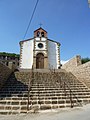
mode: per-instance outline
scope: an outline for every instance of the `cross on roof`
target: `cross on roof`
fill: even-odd
[[[39,23],[40,27],[44,24],[40,23],[40,25]]]

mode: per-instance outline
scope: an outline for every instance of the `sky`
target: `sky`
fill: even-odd
[[[42,23],[42,28],[44,28],[48,33],[48,38],[55,41],[60,42],[61,45],[60,50],[60,54],[61,60],[63,60],[65,61],[77,55],[81,55],[81,57],[90,57],[90,9],[88,6],[88,0],[39,0],[39,2],[33,18],[27,34],[25,38],[26,39],[31,38],[35,35],[33,35],[34,30],[38,29],[41,26],[38,24]],[[35,5],[37,0],[0,0],[0,52],[19,53],[20,53],[20,49],[19,42],[22,41],[26,30],[33,11]]]

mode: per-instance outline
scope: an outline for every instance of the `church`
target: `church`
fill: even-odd
[[[32,69],[32,65],[34,69],[59,69],[60,67],[60,43],[50,39],[48,39],[47,33],[48,35],[47,31],[40,27],[39,29],[38,27],[38,29],[34,31],[34,37],[26,40],[20,41],[20,69]]]

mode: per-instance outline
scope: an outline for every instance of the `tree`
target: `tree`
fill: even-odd
[[[90,58],[86,57],[87,58],[82,58],[81,60],[82,64],[83,64],[90,61]]]
[[[20,55],[18,54],[12,53],[0,52],[0,55],[5,56],[16,57],[20,57]]]

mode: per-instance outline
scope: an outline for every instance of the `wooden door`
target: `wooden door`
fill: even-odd
[[[36,57],[36,68],[39,69],[43,69],[44,67],[44,55],[42,53],[38,53]]]

